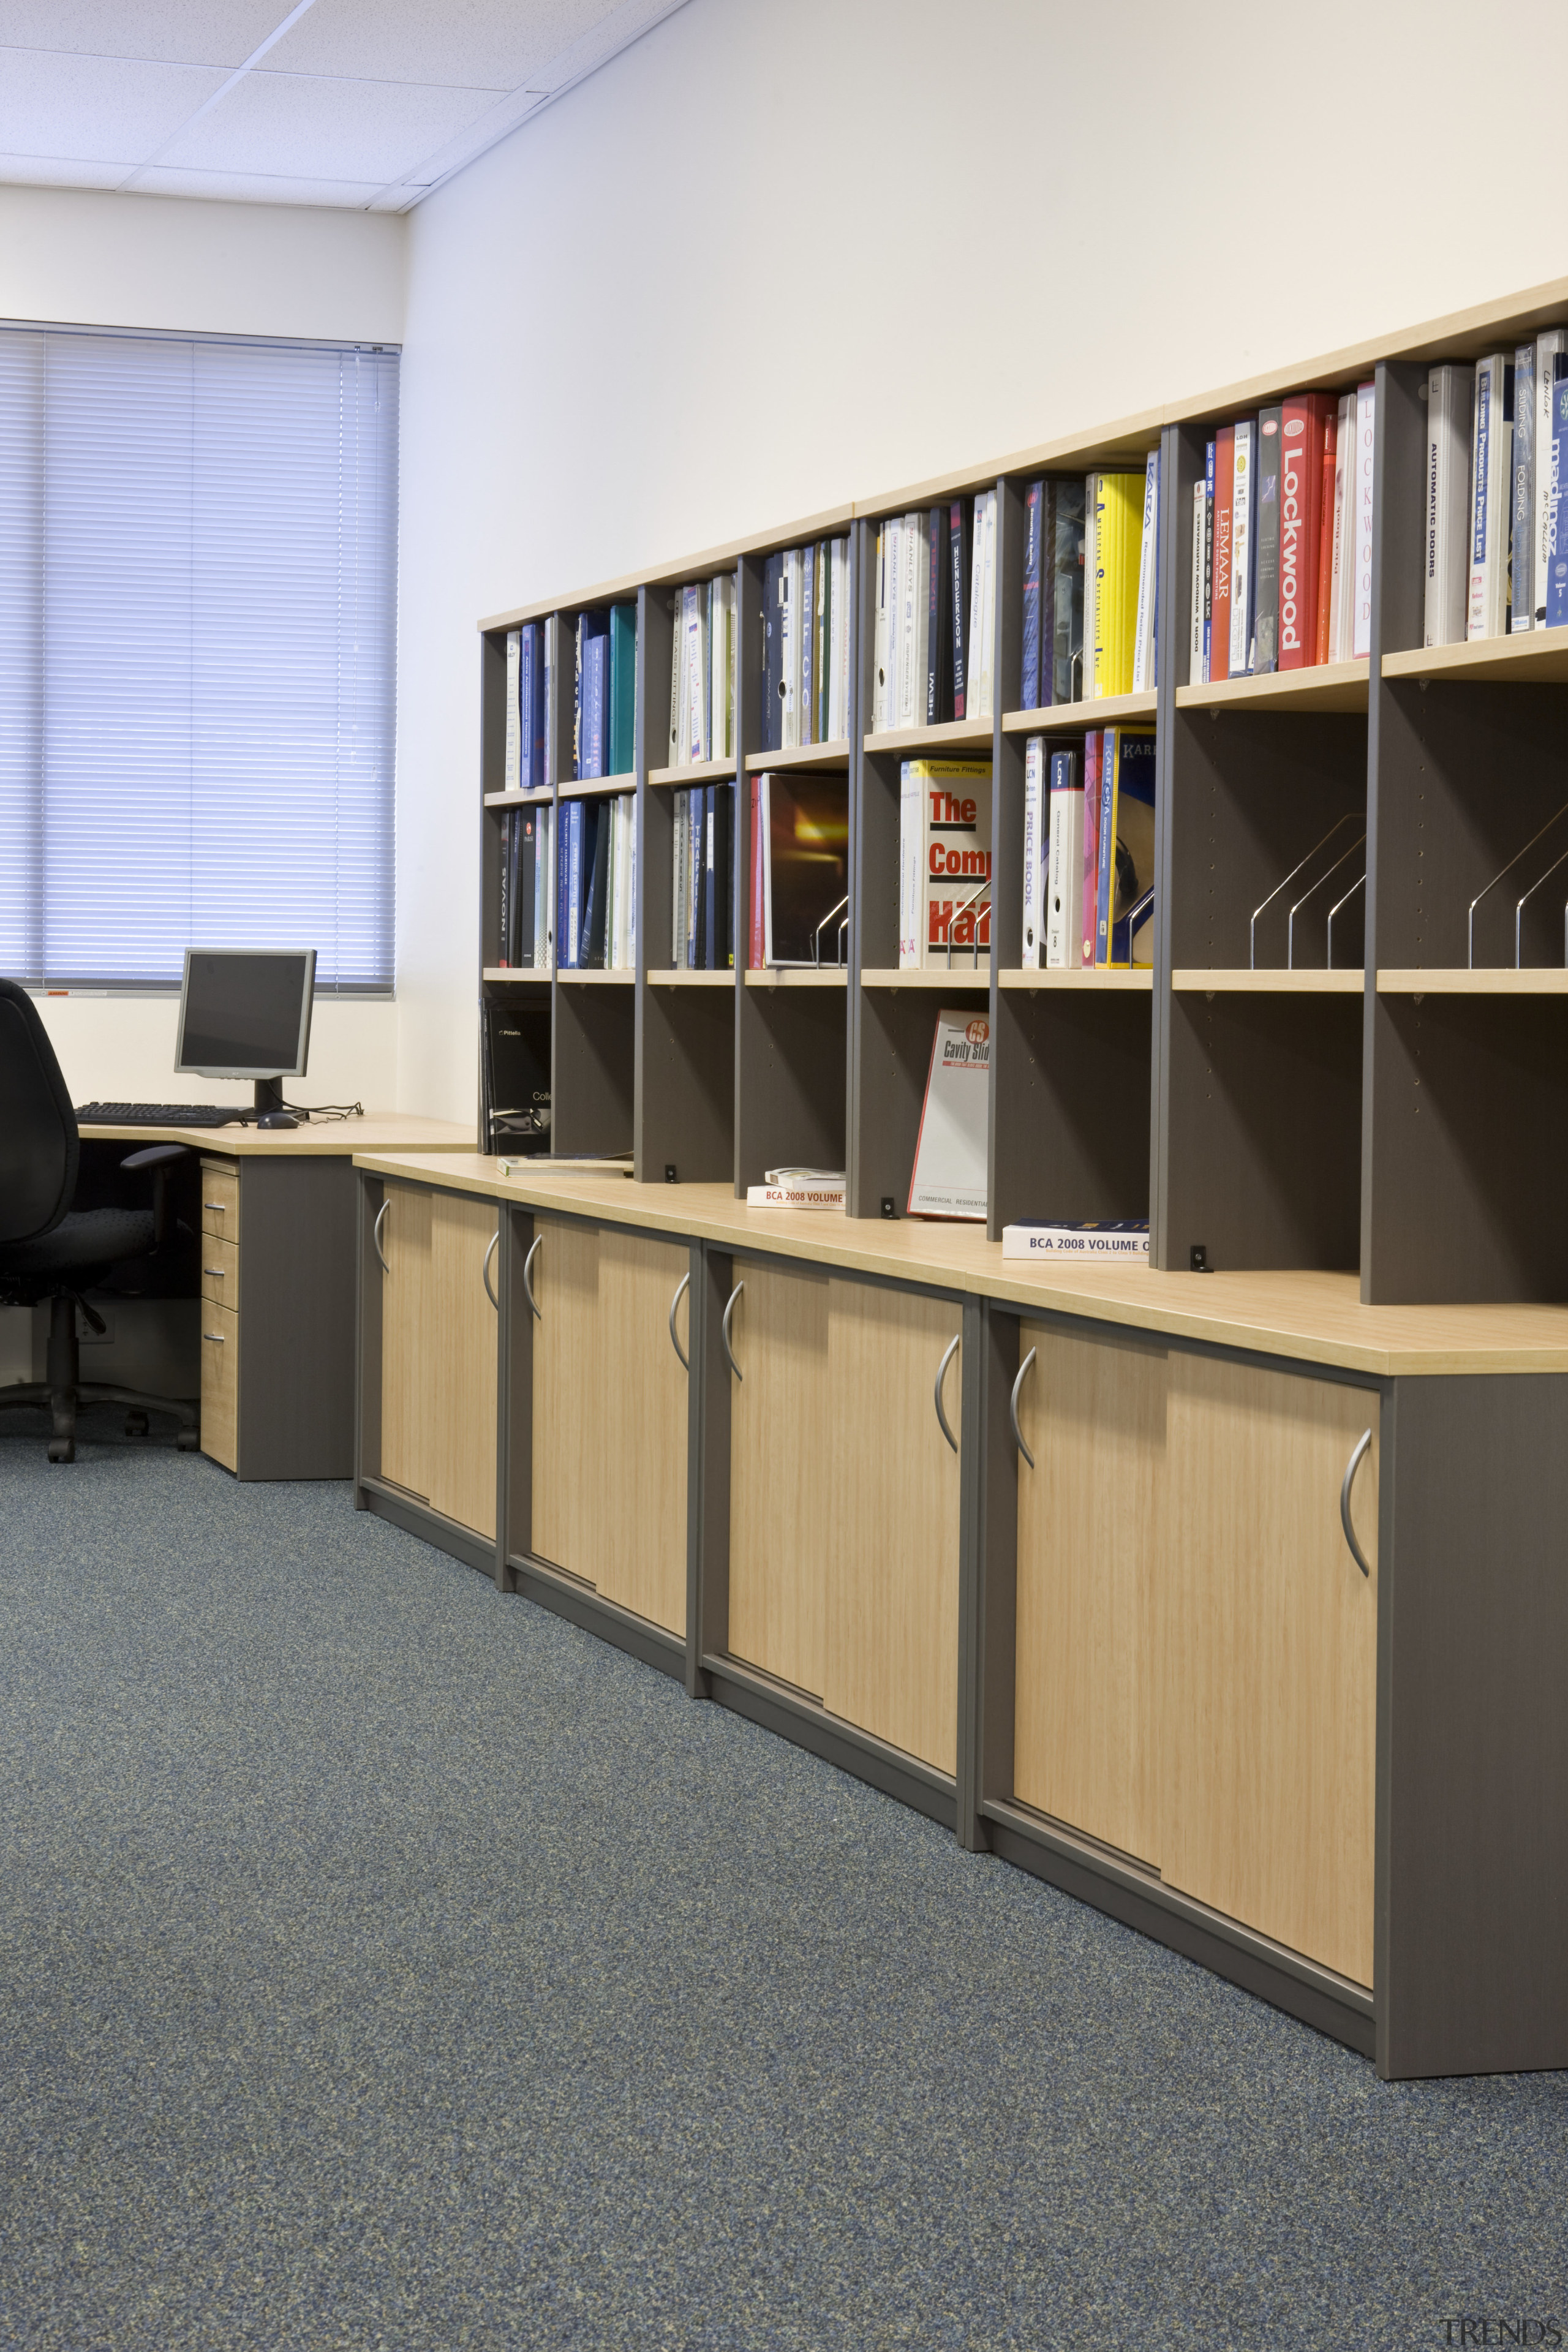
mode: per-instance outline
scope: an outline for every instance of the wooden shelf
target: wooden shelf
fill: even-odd
[[[841,966],[826,967],[778,967],[746,971],[744,977],[746,986],[753,988],[804,987],[846,987],[848,968]]]
[[[1381,969],[1375,977],[1378,994],[1458,994],[1473,996],[1568,996],[1568,970],[1556,967],[1516,969],[1507,968],[1447,968]]]
[[[965,750],[993,743],[994,721],[988,719],[949,721],[935,726],[889,730],[864,736],[864,750],[868,753],[920,752],[961,754]]]
[[[830,741],[781,751],[758,752],[747,755],[744,764],[747,772],[760,772],[798,767],[847,767],[850,745],[846,738]]]
[[[1214,685],[1178,687],[1175,698],[1178,709],[1221,709],[1235,707],[1257,710],[1306,709],[1320,712],[1365,713],[1367,708],[1369,665],[1364,657],[1347,663],[1317,665],[1311,667],[1227,680]]]
[[[613,985],[631,989],[636,976],[631,969],[618,967],[611,970],[584,969],[562,969],[555,976],[562,985]]]
[[[489,808],[505,809],[530,805],[549,804],[554,798],[553,788],[546,787],[525,791],[485,793],[482,803]]]
[[[558,789],[562,799],[613,796],[633,793],[636,788],[636,775],[629,772],[602,778],[563,782]]]
[[[1155,720],[1157,698],[1152,691],[1102,698],[1086,702],[1066,703],[1032,710],[1009,711],[1003,719],[1003,731],[1026,733],[1083,730],[1123,723],[1146,722],[1152,726]]]
[[[1190,968],[1173,971],[1172,986],[1176,992],[1271,994],[1327,993],[1362,995],[1364,992],[1364,972],[1357,968],[1333,969],[1285,969]]]
[[[990,992],[989,961],[976,970],[967,966],[950,971],[945,968],[865,968],[861,973],[861,985],[896,992],[901,989],[922,990],[930,992]]]
[[[662,968],[648,970],[646,975],[648,986],[666,987],[718,986],[731,988],[735,984],[733,969],[726,968],[721,970]]]
[[[1131,968],[1047,969],[1008,969],[998,972],[998,988],[1005,991],[1089,990],[1152,992],[1153,975],[1151,968],[1139,966]]]
[[[647,781],[650,786],[673,787],[679,788],[732,780],[736,772],[736,761],[730,760],[652,769],[648,772]]]
[[[482,969],[481,978],[487,983],[533,984],[548,986],[552,976],[550,970],[542,971],[521,968],[498,967]]]
[[[1436,647],[1424,647],[1384,656],[1381,667],[1384,678],[1449,679],[1463,682],[1505,682],[1556,684],[1568,682],[1568,629],[1559,628]]]

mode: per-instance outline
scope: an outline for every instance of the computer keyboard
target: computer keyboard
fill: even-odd
[[[79,1124],[156,1127],[216,1128],[240,1122],[244,1114],[238,1108],[206,1105],[174,1104],[163,1105],[95,1102],[76,1108],[75,1115]]]

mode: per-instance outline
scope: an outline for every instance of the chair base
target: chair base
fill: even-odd
[[[0,1410],[42,1406],[51,1411],[54,1433],[47,1445],[49,1461],[68,1463],[75,1459],[76,1422],[79,1406],[102,1402],[121,1404],[128,1408],[127,1433],[146,1434],[146,1416],[153,1412],[174,1415],[179,1423],[175,1443],[180,1451],[199,1451],[199,1412],[193,1402],[153,1396],[111,1384],[80,1381],[71,1388],[55,1389],[47,1382],[28,1381],[0,1388]],[[142,1423],[139,1431],[132,1425],[137,1419]]]

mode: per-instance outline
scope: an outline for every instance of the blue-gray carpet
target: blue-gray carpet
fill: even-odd
[[[1568,2324],[1568,2076],[1382,2086],[1366,2063],[948,1834],[350,1507],[345,1487],[238,1487],[204,1461],[100,1434],[72,1469],[45,1464],[40,1422],[11,1413],[0,1435],[0,2343],[50,2352],[237,2352],[237,2347],[916,2347],[1426,2346],[1462,2340],[1451,2315],[1507,2314]]]

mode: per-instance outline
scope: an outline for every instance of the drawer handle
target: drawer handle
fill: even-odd
[[[1351,1495],[1357,1471],[1372,1443],[1373,1433],[1370,1427],[1363,1433],[1352,1453],[1346,1468],[1341,1490],[1340,1511],[1343,1534],[1352,1558],[1365,1578],[1370,1580],[1371,1570],[1357,1540],[1351,1517]]]
[[[669,1308],[668,1326],[672,1345],[684,1370],[689,1372],[689,1361],[688,1356],[682,1351],[677,1333],[675,1318],[682,1296],[689,1286],[690,1276],[689,1272],[682,1276],[673,1296]]]
[[[954,1355],[960,1348],[962,1334],[956,1334],[952,1339],[942,1356],[937,1372],[934,1390],[935,1412],[942,1435],[955,1454],[959,1452],[959,1444],[952,1430],[945,1412],[942,1396],[943,1383],[948,1368]]]
[[[493,1307],[499,1314],[500,1308],[499,1299],[490,1286],[489,1276],[489,1265],[500,1236],[499,1224],[497,1230],[491,1237],[486,1251],[481,1269],[481,1280],[487,1295]]]
[[[383,1202],[374,1223],[372,1237],[374,1250],[384,1274],[390,1275],[390,1268],[381,1247],[381,1234],[383,1223],[390,1208],[390,1194]]]
[[[204,1341],[221,1345],[226,1343],[225,1335],[204,1332],[202,1336]]]
[[[724,1351],[730,1368],[738,1381],[742,1381],[743,1376],[733,1354],[731,1338],[731,1321],[735,1304],[742,1295],[745,1286],[743,1280],[736,1285],[726,1304],[721,1319],[721,1336]]]
[[[534,1239],[524,1259],[521,1275],[522,1285],[529,1307],[536,1319],[542,1319],[542,1311],[537,1303],[531,1285],[530,1275],[533,1261],[542,1244],[543,1236],[542,1232]]]
[[[1009,1412],[1013,1436],[1017,1451],[1031,1469],[1035,1467],[1035,1460],[1021,1434],[1017,1412],[1018,1400],[1024,1380],[1036,1360],[1037,1349],[1032,1347],[1020,1367],[1012,1387],[1009,1402]]]
[[[207,1277],[221,1280],[226,1278],[223,1268],[205,1266],[202,1269],[204,1276]]]
[[[210,1201],[204,1201],[203,1205],[204,1209],[221,1214],[226,1213],[228,1204],[223,1202]]]

